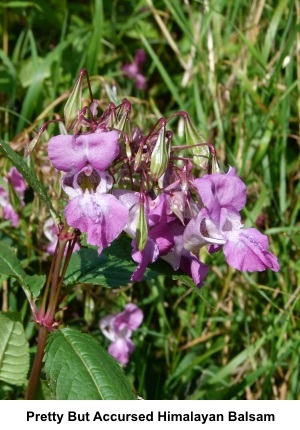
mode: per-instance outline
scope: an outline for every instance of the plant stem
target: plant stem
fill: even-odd
[[[49,273],[41,306],[39,313],[39,321],[40,325],[37,346],[37,350],[31,372],[26,395],[26,400],[31,400],[34,398],[39,380],[43,362],[44,352],[49,332],[54,329],[55,325],[59,325],[55,321],[55,315],[59,299],[60,292],[65,274],[76,242],[76,238],[66,235],[70,227],[66,226],[62,234],[63,238],[58,237],[58,242]],[[64,252],[68,243],[69,245],[67,255],[64,262]],[[51,283],[50,293],[46,313],[45,310],[46,304],[49,292],[49,287]]]
[[[32,400],[34,397],[39,380],[42,367],[44,352],[45,347],[49,332],[45,326],[40,326],[37,344],[37,350],[32,368],[29,380],[29,382],[26,394],[26,400]]]

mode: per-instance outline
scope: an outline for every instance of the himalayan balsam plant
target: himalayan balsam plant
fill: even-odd
[[[27,399],[35,399],[42,369],[46,376],[54,399],[134,399],[138,393],[134,393],[123,372],[134,349],[133,334],[143,322],[143,311],[134,303],[129,303],[117,314],[104,316],[99,323],[102,332],[111,342],[107,353],[93,337],[67,325],[61,305],[72,292],[73,287],[88,280],[90,284],[114,287],[151,278],[163,274],[190,277],[196,289],[204,286],[209,267],[203,261],[203,252],[214,253],[223,252],[228,265],[243,272],[279,270],[277,258],[268,250],[268,238],[254,228],[244,228],[240,213],[246,203],[246,186],[238,176],[232,165],[223,173],[218,164],[214,147],[204,141],[186,112],[177,112],[169,118],[160,118],[148,130],[133,122],[132,105],[126,98],[118,105],[111,103],[102,113],[92,94],[86,69],[82,71],[64,109],[64,118],[46,122],[26,149],[26,156],[30,154],[50,122],[59,121],[61,133],[51,137],[48,143],[48,157],[55,169],[60,172],[63,197],[56,207],[63,207],[62,212],[57,212],[43,187],[23,160],[2,141],[1,149],[14,165],[6,178],[6,187],[0,187],[0,203],[4,210],[4,217],[17,226],[18,218],[9,201],[9,186],[19,193],[21,206],[25,187],[20,172],[49,210],[52,217],[45,225],[45,232],[51,241],[47,251],[54,256],[47,277],[36,277],[26,274],[16,256],[8,248],[2,247],[3,270],[6,275],[15,277],[24,290],[32,312],[33,319],[39,328],[36,351],[28,382]],[[14,356],[2,372],[4,380],[17,384],[26,378],[28,363],[28,348],[20,319],[14,315],[1,313],[5,336],[9,334],[20,352],[18,357]],[[184,125],[185,145],[175,147],[171,125],[178,118]],[[82,88],[85,77],[88,83],[90,104],[82,106]],[[137,57],[135,63],[141,64],[143,58]],[[124,73],[132,73],[126,65]],[[7,355],[13,347],[8,344]],[[20,373],[12,376],[15,368]]]

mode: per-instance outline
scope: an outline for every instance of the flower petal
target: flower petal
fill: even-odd
[[[137,244],[135,238],[132,242],[133,247],[132,256],[133,260],[138,263],[138,267],[136,269],[133,273],[130,280],[136,282],[141,281],[147,268],[148,264],[152,263],[158,259],[159,255],[159,249],[157,245],[153,239],[148,238],[147,242],[143,251],[138,251]]]
[[[51,138],[48,145],[48,153],[51,161],[55,168],[67,172],[73,171],[76,172],[80,170],[89,163],[94,169],[101,170],[107,169],[119,153],[118,136],[118,131],[111,131],[109,132],[97,132],[88,134],[76,135],[58,135]]]
[[[20,196],[22,199],[24,195],[24,193],[27,188],[26,182],[25,182],[23,177],[16,168],[16,167],[13,166],[10,170],[8,174],[8,179],[9,181]]]
[[[115,341],[118,337],[116,332],[113,327],[113,320],[114,322],[116,316],[114,315],[107,315],[100,320],[99,326],[101,330],[105,337],[112,341]]]
[[[240,178],[236,174],[235,169],[230,168],[227,174],[216,174],[206,175],[202,178],[197,179],[193,182],[199,193],[204,204],[209,212],[210,215],[213,220],[219,222],[220,210],[224,207],[230,210],[240,211],[245,206],[246,200],[246,186]]]
[[[142,310],[132,303],[130,303],[125,306],[125,310],[122,312],[116,315],[114,320],[113,323],[114,328],[118,330],[123,330],[125,326],[126,327],[133,331],[137,329],[139,327],[143,320],[143,314]]]
[[[226,233],[226,235],[228,240],[224,246],[224,253],[228,264],[234,268],[239,270],[252,272],[257,271],[263,271],[269,268],[274,271],[278,271],[279,267],[278,260],[273,254],[268,251],[268,238],[257,230],[252,228]]]
[[[99,255],[105,247],[109,246],[114,239],[120,234],[127,222],[128,214],[128,209],[123,206],[113,195],[107,194],[95,193],[91,194],[87,191],[83,194],[79,195],[71,200],[66,207],[65,214],[68,224],[73,227],[78,229],[82,232],[87,233],[87,239],[89,244],[99,246]]]
[[[126,339],[118,338],[115,342],[111,343],[111,344],[108,349],[109,354],[111,355],[123,365],[127,365],[130,355],[133,351],[135,347],[134,344],[130,339]]]
[[[200,261],[195,255],[184,250],[183,249],[182,256],[180,263],[180,269],[191,277],[197,286],[197,287],[201,287],[203,285],[203,281],[207,274],[209,270],[209,267]]]

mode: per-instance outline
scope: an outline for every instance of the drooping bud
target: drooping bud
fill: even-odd
[[[84,68],[80,73],[77,81],[65,105],[64,110],[64,114],[66,129],[69,130],[73,127],[75,123],[78,118],[78,115],[82,108],[82,90],[83,78],[87,73]]]
[[[158,133],[157,141],[156,141],[151,157],[150,170],[153,180],[157,181],[165,172],[168,166],[170,157],[170,140],[166,138],[166,120],[162,119],[161,122],[162,125]]]
[[[209,162],[210,154],[208,146],[204,145],[198,145],[205,142],[204,138],[203,138],[194,125],[191,121],[189,116],[187,113],[184,117],[184,126],[186,141],[187,145],[192,145],[191,151],[193,155],[193,161],[195,164],[203,169],[207,169],[208,164]]]
[[[139,251],[141,251],[144,249],[147,242],[148,236],[148,229],[145,211],[144,202],[144,195],[141,195],[140,205],[138,221],[136,231],[136,240]]]

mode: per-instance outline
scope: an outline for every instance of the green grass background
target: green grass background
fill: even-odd
[[[241,0],[181,1],[177,0],[111,1],[72,1],[60,0],[14,1],[5,0],[0,7],[2,49],[0,55],[0,135],[22,154],[33,132],[56,113],[62,114],[64,104],[81,68],[88,68],[95,96],[105,109],[110,99],[128,97],[133,103],[136,122],[142,125],[154,123],[157,116],[169,116],[178,110],[186,110],[206,140],[215,145],[222,167],[235,166],[248,188],[247,208],[243,211],[245,226],[255,225],[269,236],[271,251],[279,257],[281,269],[277,274],[270,271],[258,274],[239,273],[226,265],[223,255],[202,256],[212,268],[199,295],[193,289],[164,277],[112,291],[92,287],[78,288],[72,297],[68,322],[94,334],[106,346],[97,326],[99,318],[107,313],[120,311],[129,298],[143,309],[145,316],[144,324],[135,335],[136,350],[126,371],[139,395],[146,399],[300,399],[300,273],[299,252],[300,240],[299,199],[300,49],[300,5],[298,0]],[[47,262],[43,260],[39,244],[42,239],[42,225],[47,216],[34,199],[24,210],[20,231],[12,230],[6,221],[0,224],[1,234],[10,236],[20,247],[25,265],[41,274]],[[45,142],[58,129],[50,126],[31,163],[55,200],[58,191],[58,178],[49,169]],[[21,293],[1,278],[2,309],[20,310],[24,318],[28,337],[34,346],[35,331]],[[132,61],[135,51],[142,48],[148,56],[142,70],[147,79],[147,89],[141,92],[121,72],[121,65]],[[1,398],[23,397],[12,387],[0,388]],[[0,160],[2,170],[8,169],[7,160]]]

